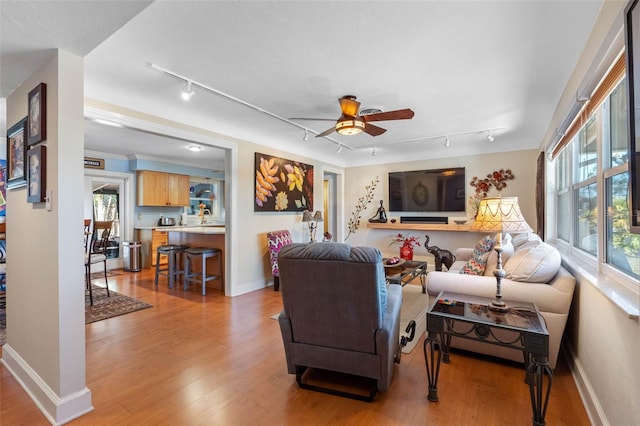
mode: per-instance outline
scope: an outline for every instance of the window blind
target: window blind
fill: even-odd
[[[589,99],[576,115],[562,137],[552,150],[552,158],[556,158],[559,153],[563,150],[586,122],[588,117],[590,117],[625,76],[626,72],[626,55],[623,53],[612,66],[591,95]]]

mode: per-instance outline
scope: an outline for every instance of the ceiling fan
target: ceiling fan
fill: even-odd
[[[342,135],[354,135],[363,132],[375,137],[384,133],[387,130],[369,123],[369,122],[408,119],[410,119],[414,116],[414,112],[410,108],[405,109],[382,112],[363,115],[358,115],[360,104],[353,95],[345,95],[339,99],[342,114],[336,121],[336,125],[317,135],[315,137],[324,137],[335,131]],[[292,120],[308,120],[333,121],[333,119],[321,118],[292,118]]]

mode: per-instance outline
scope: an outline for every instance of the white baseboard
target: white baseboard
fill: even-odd
[[[576,356],[572,349],[565,345],[562,352],[569,365],[573,378],[588,415],[591,425],[597,425],[608,426],[610,425],[603,410],[598,398],[580,361]]]
[[[273,280],[271,279],[266,280],[262,279],[256,281],[244,283],[237,285],[234,292],[229,296],[237,296],[248,293],[268,287],[273,286]]]
[[[26,362],[10,345],[4,344],[2,351],[3,357],[0,361],[16,380],[52,425],[62,425],[93,410],[91,402],[91,391],[86,387],[78,392],[62,397],[58,396],[38,374]]]

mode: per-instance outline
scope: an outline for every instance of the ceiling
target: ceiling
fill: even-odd
[[[552,115],[600,10],[603,1],[473,1],[306,2],[302,1],[99,2],[89,1],[56,2],[2,1],[1,73],[3,98],[13,91],[56,46],[85,57],[85,97],[202,128],[219,134],[221,139],[253,142],[344,166],[351,166],[539,148],[547,131]],[[191,162],[184,142],[86,121],[86,148],[125,155],[147,155]],[[372,107],[385,111],[411,107],[416,116],[411,120],[376,122],[388,132],[374,138],[368,135],[313,137],[332,126],[333,122],[289,120],[294,117],[339,118],[338,97],[356,95],[364,108]],[[194,97],[187,103],[179,98],[186,82],[159,71],[159,67],[193,80]],[[209,167],[221,158],[222,150],[209,149],[196,157]],[[311,137],[303,141],[305,126]]]

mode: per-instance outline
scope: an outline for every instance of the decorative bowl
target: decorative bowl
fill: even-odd
[[[466,223],[467,221],[467,219],[454,219],[454,223],[460,225],[462,225]]]
[[[400,259],[402,258],[398,259],[397,263],[389,264],[388,262],[392,259],[387,259],[383,262],[383,266],[386,268],[389,268],[398,267],[405,263],[405,259]]]

